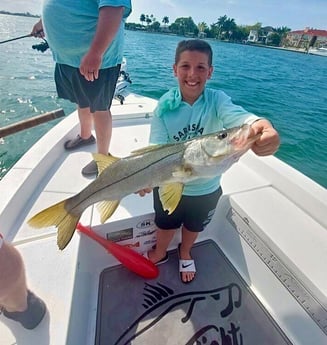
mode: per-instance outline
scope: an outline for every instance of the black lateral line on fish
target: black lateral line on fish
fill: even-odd
[[[106,187],[105,187],[99,190],[101,190],[107,188],[107,187],[123,181],[124,180],[133,176],[137,174],[142,171],[143,171],[165,159],[169,157],[174,155],[180,151],[177,151],[165,156],[164,158],[160,158],[160,159],[153,162],[150,163],[152,164],[149,164],[136,172],[133,173],[121,179],[116,181],[110,185],[106,185]]]
[[[102,188],[95,191],[88,196],[88,198],[90,198],[94,195],[101,191],[102,191],[107,188],[123,181],[136,175],[161,161],[166,159],[181,152],[186,150],[185,145],[181,148],[181,149],[175,152],[175,151],[157,160],[152,162],[139,170],[114,182],[108,185],[103,186]],[[194,138],[185,142],[184,144],[190,143],[200,138],[202,139],[213,135],[216,133],[208,133],[210,134],[203,135],[199,137]],[[83,199],[70,210],[71,211],[73,210],[86,200],[87,199]],[[105,199],[102,201],[113,201],[115,200],[109,199]],[[172,144],[169,146],[180,145],[178,144]],[[253,142],[255,141],[254,139]],[[136,192],[138,191],[133,191]]]
[[[142,168],[136,172],[133,172],[133,173],[122,178],[112,183],[113,184],[106,185],[100,189],[99,189],[94,192],[90,194],[88,198],[92,198],[90,197],[105,189],[111,186],[121,182],[138,174],[143,171],[144,171],[155,164],[156,164],[165,159],[176,154],[181,151],[177,151],[167,155],[164,157],[152,162],[146,166]],[[71,210],[72,210],[80,205],[85,199],[82,199],[80,203],[76,204]],[[106,200],[110,201],[108,200],[114,201],[110,199],[106,199]]]

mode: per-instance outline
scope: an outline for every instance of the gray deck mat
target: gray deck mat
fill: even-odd
[[[169,261],[159,266],[160,274],[156,280],[145,280],[132,273],[122,266],[118,266],[104,270],[101,275],[99,293],[96,338],[96,345],[121,345],[125,344],[142,345],[206,345],[274,345],[291,344],[284,334],[253,294],[249,290],[243,279],[238,274],[219,248],[213,241],[208,240],[195,245],[191,253],[196,262],[197,272],[195,280],[188,285],[181,282],[178,270],[178,256],[176,250],[169,252]]]

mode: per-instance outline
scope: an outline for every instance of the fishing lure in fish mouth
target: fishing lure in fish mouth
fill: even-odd
[[[250,131],[250,125],[244,125],[201,136],[182,142],[174,144],[156,145],[149,146],[135,151],[129,156],[122,158],[118,158],[111,155],[94,154],[93,156],[98,166],[99,176],[79,193],[40,212],[31,218],[28,222],[32,227],[39,228],[54,226],[58,228],[57,244],[60,249],[64,249],[71,239],[81,216],[85,209],[97,202],[102,224],[114,213],[122,198],[139,190],[147,188],[159,187],[159,196],[164,209],[170,214],[175,210],[181,198],[185,183],[201,178],[208,178],[220,175],[236,162],[251,146],[254,140],[248,138]]]

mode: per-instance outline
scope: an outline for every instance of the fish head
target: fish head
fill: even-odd
[[[224,130],[194,139],[186,149],[184,155],[184,167],[193,168],[193,175],[202,176],[212,176],[220,174],[224,172],[242,156],[251,146],[254,140],[250,139],[249,136],[251,128],[250,125],[244,124],[244,125]]]
[[[217,133],[210,134],[202,138],[201,142],[200,140],[202,150],[208,158],[213,160],[218,159],[224,156],[238,151],[242,151],[249,148],[253,142],[248,139],[250,132],[250,125],[245,124],[239,127],[235,127],[217,132]]]

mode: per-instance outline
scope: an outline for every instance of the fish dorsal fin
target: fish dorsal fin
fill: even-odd
[[[98,153],[94,153],[93,156],[93,158],[97,164],[99,174],[100,174],[109,166],[118,160],[120,159],[116,157],[115,157],[110,154],[106,155]]]
[[[181,183],[175,182],[177,183],[172,183],[164,185],[159,188],[159,196],[164,210],[167,211],[169,215],[175,210],[179,203],[181,198],[184,186],[182,183]]]
[[[106,220],[110,218],[116,209],[119,205],[119,201],[104,201],[97,204],[97,207],[100,214],[101,223],[103,224]]]

